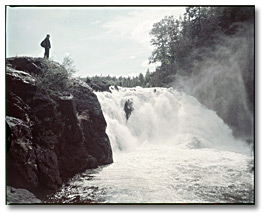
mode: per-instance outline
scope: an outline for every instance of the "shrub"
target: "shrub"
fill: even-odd
[[[66,69],[62,66],[59,64],[49,60],[44,59],[45,67],[43,74],[38,76],[36,86],[37,84],[38,89],[48,92],[50,94],[57,92],[63,92],[67,91],[68,83],[68,73]]]
[[[76,66],[74,65],[74,61],[72,60],[70,55],[64,57],[62,65],[63,65],[63,66],[66,70],[69,76],[71,76],[75,73],[77,72]]]

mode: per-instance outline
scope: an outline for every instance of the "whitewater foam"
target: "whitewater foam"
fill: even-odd
[[[50,198],[50,202],[73,203],[252,203],[254,199],[254,186],[253,157],[250,146],[246,143],[233,137],[231,129],[212,111],[203,106],[193,97],[172,89],[160,88],[120,88],[115,91],[112,86],[111,92],[96,92],[107,123],[107,131],[113,150],[114,164],[93,170],[89,170],[76,176],[66,184],[54,195]],[[125,116],[124,105],[127,100],[132,100],[133,110],[128,120]]]
[[[106,120],[108,125],[107,130],[114,151],[121,150],[130,150],[135,147],[139,147],[142,143],[147,142],[160,145],[180,145],[183,147],[205,147],[232,151],[237,152],[247,152],[252,149],[244,142],[240,140],[236,140],[233,136],[232,131],[216,113],[206,108],[193,97],[172,89],[160,88],[152,88],[144,89],[140,87],[132,88],[119,88],[119,90],[115,90],[111,87],[112,93],[104,92],[100,92],[96,93],[100,102]],[[128,120],[125,119],[124,105],[127,100],[132,100],[134,110]]]

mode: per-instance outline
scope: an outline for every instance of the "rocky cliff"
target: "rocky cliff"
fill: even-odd
[[[96,96],[87,84],[79,80],[68,77],[65,69],[58,63],[41,58],[21,57],[7,58],[6,81],[6,121],[11,133],[11,144],[6,157],[7,167],[7,185],[17,188],[27,189],[37,195],[41,192],[57,189],[62,183],[66,179],[79,172],[102,165],[112,163],[112,151],[108,137],[105,132],[106,124],[100,105]]]

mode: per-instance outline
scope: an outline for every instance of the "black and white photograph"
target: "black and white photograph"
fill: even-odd
[[[255,5],[54,5],[5,5],[5,131],[6,205],[149,205],[255,205],[255,152],[257,148],[255,139]]]

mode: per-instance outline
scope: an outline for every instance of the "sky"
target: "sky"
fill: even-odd
[[[50,34],[51,47],[50,56],[52,60],[62,63],[64,57],[69,55],[73,61],[78,71],[75,75],[83,77],[96,75],[129,76],[133,76],[143,72],[144,75],[147,69],[153,71],[158,64],[149,64],[149,58],[154,48],[150,43],[151,36],[149,34],[154,23],[158,22],[166,16],[172,15],[178,18],[183,15],[186,7],[7,7],[6,26],[6,51],[7,57],[20,56],[44,57],[44,48],[40,47],[40,42],[44,39],[47,34]]]

